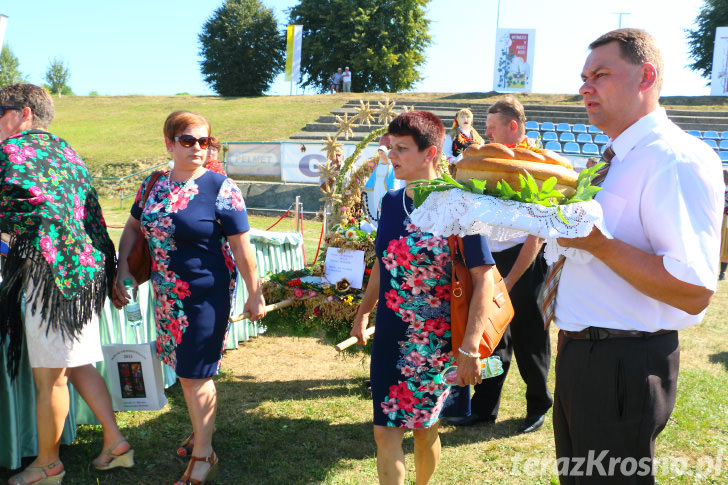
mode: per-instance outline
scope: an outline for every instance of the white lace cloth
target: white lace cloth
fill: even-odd
[[[531,234],[546,239],[545,258],[550,263],[556,261],[560,255],[564,255],[578,262],[585,263],[593,257],[589,254],[581,250],[560,247],[556,242],[556,238],[571,238],[588,236],[595,224],[607,237],[611,237],[604,226],[601,207],[596,201],[582,202],[561,206],[561,212],[568,224],[559,217],[556,207],[550,207],[534,204],[503,200],[496,197],[472,193],[456,189],[431,193],[420,207],[416,208],[410,215],[411,222],[425,231],[440,236],[481,234],[492,240],[505,241]]]

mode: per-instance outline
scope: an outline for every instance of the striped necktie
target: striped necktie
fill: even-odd
[[[565,257],[561,256],[552,266],[546,278],[542,293],[543,299],[541,305],[541,310],[544,322],[544,328],[548,327],[554,317],[555,303],[555,299],[561,274],[565,261]],[[606,164],[598,170],[591,184],[597,186],[601,186],[605,179],[611,165],[611,161],[615,154],[613,149],[609,146],[604,151],[600,161]]]

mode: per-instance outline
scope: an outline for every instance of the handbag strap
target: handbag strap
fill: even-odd
[[[161,175],[165,174],[165,175],[169,173],[169,170],[163,171],[162,169],[157,171],[153,172],[148,181],[145,190],[144,194],[142,199],[141,206],[144,207],[148,198],[152,188]]]
[[[448,244],[450,249],[451,259],[455,260],[457,256],[462,260],[465,265],[465,261],[466,263],[463,241],[461,237],[456,235],[452,235],[448,237]]]

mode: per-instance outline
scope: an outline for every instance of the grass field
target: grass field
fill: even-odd
[[[215,378],[220,403],[214,445],[221,463],[220,483],[288,484],[297,483],[355,484],[376,482],[375,448],[371,424],[371,400],[363,382],[368,376],[369,359],[363,354],[337,354],[330,342],[319,339],[264,334],[225,354],[221,374]],[[272,140],[286,137],[310,121],[344,103],[345,96],[314,96],[224,99],[209,97],[67,97],[57,100],[57,114],[52,131],[68,139],[80,151],[96,174],[118,175],[168,159],[162,142],[161,126],[168,113],[176,109],[191,109],[209,116],[215,134],[224,140]],[[728,379],[728,284],[722,281],[702,325],[680,332],[682,359],[677,405],[668,426],[658,439],[656,456],[664,461],[658,468],[657,481],[664,484],[728,483],[728,394],[725,390]],[[550,413],[542,431],[520,436],[516,431],[525,413],[524,385],[514,367],[505,385],[499,421],[494,425],[468,429],[442,428],[443,454],[433,484],[550,484],[557,478],[551,465],[554,452]],[[60,449],[67,472],[64,484],[168,484],[182,476],[186,463],[174,455],[179,442],[191,431],[180,386],[176,384],[166,391],[169,404],[157,412],[124,412],[116,414],[122,430],[136,451],[135,468],[101,473],[90,466],[102,443],[99,426],[79,426],[77,441]],[[726,98],[702,98],[663,99],[665,106],[704,109],[726,109]],[[489,102],[496,95],[489,93],[396,95],[396,99],[439,99]],[[128,216],[129,202],[120,210],[118,199],[108,195],[102,201],[108,225],[122,226]],[[320,232],[320,222],[305,220],[304,237],[308,263],[312,263]],[[562,95],[520,95],[522,103],[579,104],[579,97]],[[266,230],[277,218],[251,217],[251,226]],[[408,471],[413,469],[411,434],[404,442]],[[289,217],[272,230],[295,230],[295,222]],[[383,99],[384,94],[354,95],[350,98]],[[6,480],[13,472],[0,468],[0,480]],[[117,243],[121,230],[110,230]],[[413,483],[414,477],[410,472],[407,483]],[[549,381],[553,389],[553,369]]]
[[[316,338],[296,338],[264,334],[225,354],[221,373],[215,380],[218,391],[219,409],[214,445],[221,461],[220,483],[289,484],[351,484],[376,483],[375,447],[371,430],[371,399],[363,384],[368,375],[368,358],[361,355],[338,355],[330,344]],[[656,456],[664,461],[657,473],[658,484],[728,483],[728,431],[725,420],[728,409],[728,394],[724,391],[728,377],[728,284],[722,282],[703,324],[681,332],[682,359],[677,404],[669,424],[657,441]],[[554,453],[550,412],[543,430],[525,436],[516,433],[525,412],[524,385],[514,368],[505,385],[499,421],[495,425],[461,429],[442,427],[442,461],[431,483],[440,484],[550,484],[557,476],[550,467]],[[119,423],[136,451],[136,467],[103,473],[91,469],[90,462],[102,445],[99,427],[80,426],[76,442],[60,450],[67,472],[64,484],[165,484],[177,479],[184,472],[185,462],[174,455],[178,444],[190,431],[180,387],[177,383],[166,391],[169,404],[159,412],[118,412]],[[404,441],[408,470],[413,466],[411,434]],[[0,480],[9,477],[11,471],[0,469]],[[553,369],[549,381],[553,389]],[[407,483],[414,483],[411,473]]]

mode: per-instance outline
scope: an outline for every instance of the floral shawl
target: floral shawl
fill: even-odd
[[[26,295],[26,304],[36,306],[49,327],[61,332],[64,338],[77,338],[94,313],[100,312],[113,282],[116,261],[114,245],[110,239],[88,168],[66,141],[54,135],[38,130],[28,130],[8,138],[0,143],[0,232],[11,234],[11,247],[2,271],[3,281],[0,285],[0,342],[9,334],[8,368],[12,377],[16,375],[23,337],[20,304],[26,284],[32,281],[33,293]]]

